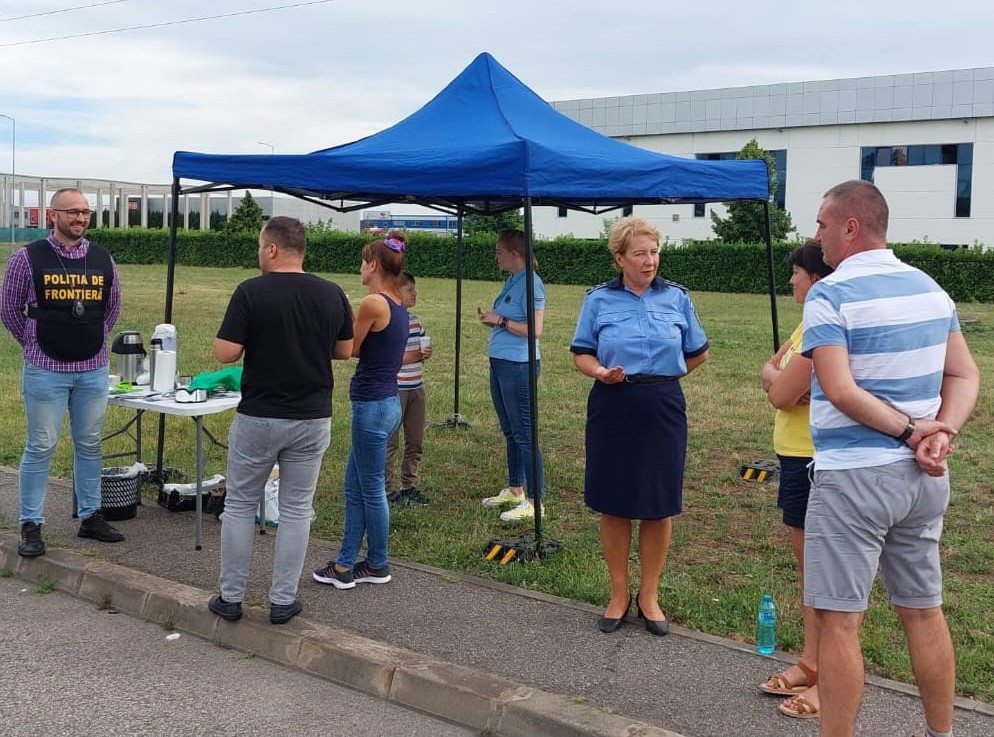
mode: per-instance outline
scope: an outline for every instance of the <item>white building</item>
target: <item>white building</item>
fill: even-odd
[[[891,212],[889,238],[891,242],[927,241],[938,244],[994,244],[994,67],[630,96],[559,101],[551,104],[561,112],[601,133],[648,149],[678,156],[705,158],[733,157],[752,138],[775,157],[780,189],[776,198],[791,215],[800,235],[814,234],[815,216],[823,193],[834,184],[857,177],[874,181],[887,196]],[[722,205],[635,206],[634,212],[652,219],[669,240],[713,238],[709,211]],[[598,216],[539,207],[534,214],[534,232],[543,237],[571,234],[580,237],[596,237],[602,231],[604,218],[621,212]]]

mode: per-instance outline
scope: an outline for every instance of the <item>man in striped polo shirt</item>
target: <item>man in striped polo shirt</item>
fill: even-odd
[[[865,679],[858,632],[878,567],[905,633],[930,736],[951,735],[955,673],[953,646],[942,610],[942,584],[938,544],[950,492],[946,464],[952,440],[973,410],[979,386],[979,373],[963,337],[952,300],[928,275],[899,261],[886,246],[888,206],[880,191],[870,182],[850,180],[826,192],[816,220],[825,260],[837,270],[813,286],[804,304],[804,352],[814,363],[810,413],[815,469],[805,528],[805,603],[815,609],[820,638],[818,661],[822,737],[853,736]]]

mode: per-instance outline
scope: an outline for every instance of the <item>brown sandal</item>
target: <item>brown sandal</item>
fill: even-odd
[[[796,695],[786,699],[778,705],[778,711],[786,716],[801,719],[807,719],[818,718],[821,711],[801,695]]]
[[[770,676],[767,681],[760,685],[760,689],[767,693],[777,695],[793,696],[802,693],[817,683],[817,673],[801,661],[795,665],[803,672],[806,681],[802,684],[794,684],[787,680],[785,676],[786,670],[782,673]]]

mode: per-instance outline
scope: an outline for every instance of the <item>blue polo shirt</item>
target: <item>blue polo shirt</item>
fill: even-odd
[[[620,276],[591,290],[583,301],[570,349],[575,354],[595,355],[599,363],[608,368],[621,365],[626,374],[648,374],[680,377],[687,373],[685,358],[700,355],[708,349],[708,340],[686,289],[681,285],[656,277],[646,291],[640,296],[625,287]]]
[[[525,279],[526,270],[522,270],[508,277],[493,304],[492,311],[512,321],[525,323],[527,319],[527,299]],[[488,349],[488,357],[517,362],[528,362],[527,338],[518,336],[504,329],[494,326],[491,332]],[[537,274],[533,274],[533,283],[535,311],[544,311],[545,297],[544,285]],[[540,359],[539,341],[535,340],[536,359]]]

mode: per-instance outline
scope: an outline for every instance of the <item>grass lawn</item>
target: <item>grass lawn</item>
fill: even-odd
[[[747,642],[754,642],[756,608],[763,592],[773,593],[780,613],[779,645],[796,652],[802,635],[797,572],[775,502],[775,487],[739,480],[740,462],[772,458],[772,413],[759,384],[759,369],[772,350],[768,296],[697,293],[692,296],[711,340],[711,360],[684,382],[690,426],[684,513],[676,522],[674,540],[661,591],[661,603],[671,619],[686,627]],[[489,399],[486,352],[487,331],[475,320],[476,305],[488,306],[500,287],[497,283],[464,283],[459,410],[469,429],[428,429],[420,486],[435,502],[429,507],[406,508],[392,513],[392,555],[598,604],[606,604],[608,585],[597,533],[597,519],[582,503],[584,414],[589,381],[573,368],[568,346],[584,291],[581,287],[548,285],[539,409],[540,441],[545,452],[548,496],[546,534],[564,543],[562,550],[543,561],[501,566],[482,560],[483,544],[507,531],[479,500],[505,486],[503,440]],[[960,315],[980,318],[963,329],[983,372],[982,399],[951,460],[955,494],[946,521],[943,547],[948,615],[958,654],[958,692],[994,703],[994,621],[988,613],[994,609],[994,503],[991,492],[994,392],[994,305],[961,305]],[[173,320],[178,327],[181,374],[217,369],[210,346],[232,288],[255,271],[179,268]],[[418,283],[420,313],[436,351],[426,370],[430,420],[445,420],[453,415],[455,284],[449,280],[421,279]],[[336,362],[333,437],[317,489],[315,535],[335,540],[342,530],[341,478],[349,443],[347,385],[354,362]],[[869,671],[907,681],[913,680],[899,626],[878,589],[862,632]],[[117,330],[140,329],[147,346],[153,326],[162,320],[165,270],[163,266],[122,266],[125,306]],[[0,464],[17,466],[25,423],[19,393],[20,349],[5,331],[0,345]],[[169,421],[166,464],[192,473],[193,424]],[[780,301],[781,335],[785,337],[800,318],[800,309],[786,297]],[[52,471],[61,478],[70,476],[69,443],[62,441]],[[364,292],[356,275],[333,276],[356,301]],[[211,417],[207,424],[223,437],[229,417]],[[224,471],[224,457],[209,458],[208,474]],[[154,447],[154,423],[146,423],[146,448]],[[110,409],[107,424],[125,419],[122,410]]]

